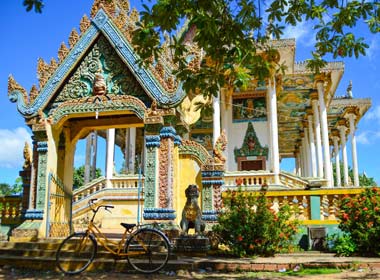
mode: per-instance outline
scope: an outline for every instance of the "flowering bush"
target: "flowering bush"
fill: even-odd
[[[227,245],[233,255],[240,256],[252,256],[256,255],[265,256],[271,256],[278,252],[283,251],[291,247],[292,241],[297,231],[298,225],[297,221],[290,219],[290,206],[286,204],[280,207],[278,213],[271,209],[264,192],[257,196],[245,193],[240,189],[237,191],[229,191],[224,201],[224,210],[219,216],[217,225],[213,227],[214,232],[218,234],[221,239],[221,243]]]
[[[340,207],[341,211],[339,217],[341,221],[339,227],[342,231],[350,234],[352,240],[356,245],[357,252],[363,255],[380,255],[380,244],[379,240],[380,234],[380,190],[377,188],[366,188],[363,192],[353,197],[346,196],[341,200]]]

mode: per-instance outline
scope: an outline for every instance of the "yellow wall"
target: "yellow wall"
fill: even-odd
[[[177,216],[175,223],[180,224],[182,214],[182,210],[186,202],[185,189],[191,184],[196,184],[199,188],[200,192],[202,190],[201,179],[201,173],[200,168],[196,161],[190,158],[182,158],[182,156],[179,160],[178,169],[179,169],[178,174],[179,176],[176,184],[177,188],[174,190],[175,202],[175,208]],[[201,206],[201,196],[198,200],[200,208]]]

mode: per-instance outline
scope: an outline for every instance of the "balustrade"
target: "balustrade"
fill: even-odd
[[[0,197],[0,216],[1,224],[16,224],[20,222],[22,215],[22,197],[17,196],[3,196],[5,197]]]

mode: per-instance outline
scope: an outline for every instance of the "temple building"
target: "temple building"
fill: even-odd
[[[138,11],[130,9],[128,1],[95,1],[91,11],[91,18],[83,16],[78,31],[72,30],[67,45],[63,43],[58,52],[58,60],[53,59],[48,63],[40,59],[38,63],[38,84],[28,92],[10,76],[8,87],[9,99],[17,104],[17,108],[33,132],[33,151],[25,153],[26,164],[21,174],[24,180],[22,223],[14,229],[12,235],[64,236],[86,220],[88,200],[96,198],[98,203],[111,203],[116,206],[112,214],[99,215],[103,228],[116,228],[121,221],[141,222],[158,221],[171,221],[177,225],[186,199],[184,190],[191,184],[196,184],[202,193],[199,199],[203,220],[213,224],[222,206],[222,192],[240,186],[250,190],[259,190],[265,183],[270,191],[284,193],[296,190],[292,202],[300,206],[304,220],[334,219],[332,193],[344,194],[344,190],[360,187],[355,132],[357,125],[371,105],[371,100],[353,98],[351,83],[342,97],[336,91],[344,71],[344,64],[339,62],[329,63],[317,75],[306,68],[306,62],[295,62],[295,39],[273,41],[272,46],[279,52],[279,61],[288,67],[283,75],[274,74],[265,81],[252,80],[251,86],[243,91],[229,91],[222,89],[218,96],[208,101],[201,95],[186,93],[171,71],[176,67],[167,48],[168,41],[164,45],[161,59],[146,67],[139,66],[138,58],[131,42],[131,33],[138,19]],[[86,141],[85,185],[73,187],[74,158],[77,144],[79,140]],[[327,191],[319,200],[320,208],[314,212],[311,205],[318,200],[309,197],[308,191],[314,188]],[[285,172],[280,169],[280,161],[286,158],[294,159],[295,172]],[[99,138],[106,140],[105,163],[97,160]],[[115,170],[115,153],[118,149],[124,155],[123,171]],[[208,114],[195,109],[200,102],[212,104],[213,112]],[[196,60],[202,53],[190,41],[188,48]],[[105,165],[104,177],[95,178],[96,168]],[[348,177],[348,166],[352,166],[354,179]],[[348,145],[352,154],[352,162],[348,162],[347,151]],[[333,178],[333,162],[336,166],[337,180]],[[325,209],[322,202],[327,201],[331,204]]]

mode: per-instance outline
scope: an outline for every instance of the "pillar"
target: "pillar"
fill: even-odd
[[[92,158],[91,167],[91,171],[90,176],[91,180],[97,179],[96,178],[96,167],[97,149],[97,131],[93,131],[95,132],[92,132],[92,139],[91,137],[92,143],[92,149],[91,154]]]
[[[136,150],[136,127],[132,127],[130,128],[129,129],[129,169],[129,173],[134,174],[135,174],[135,168]]]
[[[278,131],[277,108],[276,84],[275,77],[273,76],[268,79],[267,92],[269,96],[269,111],[271,123],[271,137],[273,165],[274,180],[274,184],[280,184],[279,176],[280,170],[279,154],[278,135]]]
[[[348,115],[350,128],[351,143],[352,159],[353,171],[354,181],[354,185],[355,187],[359,187],[359,178],[358,171],[357,152],[356,144],[355,129],[355,123],[356,115],[351,113],[351,114]]]
[[[220,94],[219,91],[216,97],[214,95],[213,100],[213,108],[214,112],[213,117],[213,144],[214,146],[216,142],[220,135],[221,130],[220,117]]]
[[[322,178],[324,177],[323,166],[323,161],[321,140],[320,119],[319,113],[318,100],[317,101],[318,96],[316,92],[313,94],[311,94],[312,102],[312,106],[314,118],[315,137],[316,147],[317,167],[317,171],[318,177]]]
[[[308,115],[308,119],[309,135],[310,151],[311,159],[312,173],[312,177],[317,177],[317,166],[316,157],[315,142],[314,138],[313,119],[312,121],[313,116],[312,115]]]
[[[91,143],[92,133],[90,133],[86,138],[86,144],[85,157],[84,176],[84,185],[85,185],[90,182],[91,156]],[[76,186],[79,187],[81,186]]]
[[[330,162],[329,139],[328,132],[327,113],[327,109],[325,104],[324,95],[324,84],[323,80],[319,80],[318,82],[317,80],[318,97],[320,109],[320,119],[321,123],[322,141],[323,158],[324,172],[324,177],[328,183],[329,185],[331,181],[331,167]]]
[[[106,179],[108,180],[112,179],[114,170],[114,154],[115,134],[115,128],[107,129],[106,153]]]
[[[339,146],[338,144],[339,138],[338,136],[333,136],[334,152],[335,156],[336,174],[336,185],[337,187],[341,187],[341,178],[340,163]]]
[[[343,168],[343,172],[344,178],[343,186],[348,186],[348,167],[347,160],[346,141],[346,137],[345,133],[347,129],[348,128],[344,125],[339,125],[338,128],[340,133],[340,137],[342,150]]]

